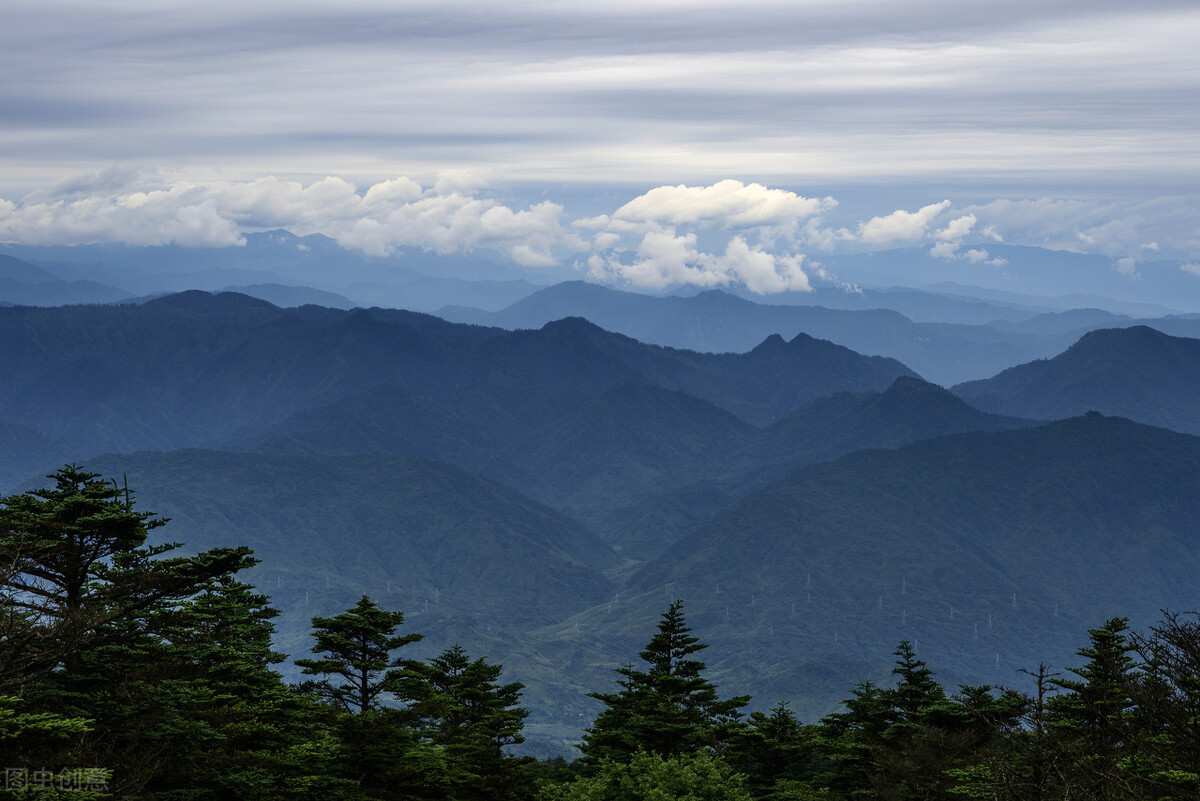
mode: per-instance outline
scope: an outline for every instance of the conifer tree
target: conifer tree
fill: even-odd
[[[1135,703],[1130,694],[1144,668],[1134,657],[1134,648],[1128,637],[1128,619],[1112,618],[1099,629],[1088,630],[1090,645],[1079,650],[1078,655],[1088,660],[1080,667],[1067,669],[1076,679],[1057,679],[1052,683],[1063,692],[1049,700],[1047,707],[1047,717],[1054,740],[1067,757],[1063,762],[1073,767],[1065,779],[1068,784],[1077,787],[1090,798],[1101,799],[1131,797],[1131,788],[1137,777],[1129,770],[1134,766],[1123,758],[1138,749],[1140,736]]]
[[[631,665],[617,669],[619,691],[611,693],[589,693],[606,705],[586,733],[582,749],[588,760],[597,763],[604,758],[627,760],[639,749],[666,756],[688,753],[706,747],[721,749],[739,724],[740,711],[749,701],[748,695],[721,700],[716,688],[703,674],[705,663],[691,657],[706,647],[686,626],[682,601],[675,601],[662,616],[656,632],[639,655],[647,665],[647,670],[638,670]]]
[[[1129,638],[1145,667],[1130,687],[1132,700],[1136,703],[1140,722],[1155,735],[1140,740],[1140,752],[1135,757],[1143,769],[1144,781],[1153,797],[1166,798],[1200,798],[1200,655],[1200,614],[1192,612],[1185,615],[1169,612],[1145,633],[1134,634]]]
[[[747,719],[747,725],[733,743],[726,758],[738,771],[746,776],[747,786],[755,798],[779,798],[793,791],[799,792],[803,782],[812,777],[812,736],[794,715],[786,702],[780,702],[768,712],[752,712]]]
[[[145,615],[164,604],[184,599],[201,590],[209,580],[253,565],[249,548],[219,548],[191,557],[169,557],[179,543],[146,545],[149,532],[167,521],[133,509],[132,492],[69,464],[50,476],[56,486],[7,497],[0,508],[0,563],[4,588],[0,603],[0,692],[13,692],[59,666],[75,667],[83,649],[114,642],[145,629]]]
[[[304,674],[322,676],[321,680],[305,682],[302,688],[348,711],[361,714],[379,708],[379,696],[387,690],[396,673],[388,670],[392,661],[391,652],[405,645],[423,639],[421,634],[394,635],[396,628],[404,622],[404,613],[384,611],[365,594],[350,610],[331,618],[313,617],[315,643],[311,650],[323,658],[294,660]]]
[[[70,464],[50,476],[56,486],[9,497],[0,508],[0,563],[5,566],[0,608],[0,689],[21,698],[23,714],[49,715],[87,723],[57,749],[25,754],[29,759],[63,765],[102,765],[112,771],[111,792],[131,797],[141,792],[173,754],[190,752],[213,733],[188,714],[188,699],[195,697],[186,679],[173,672],[171,645],[156,629],[158,617],[202,590],[217,577],[229,575],[254,563],[247,548],[219,548],[190,557],[171,556],[178,543],[147,544],[150,531],[166,522],[133,508],[132,493]]]
[[[425,663],[411,660],[401,661],[395,684],[397,696],[409,704],[400,714],[400,719],[413,728],[427,742],[444,749],[452,797],[485,801],[527,797],[530,792],[533,774],[529,759],[516,758],[505,754],[505,747],[523,742],[522,727],[528,711],[518,706],[523,685],[519,683],[499,684],[503,666],[488,663],[484,658],[472,659],[457,643]]]

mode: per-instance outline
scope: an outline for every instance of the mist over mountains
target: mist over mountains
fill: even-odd
[[[87,305],[24,304],[0,309],[0,488],[7,495],[68,460],[129,482],[139,506],[173,518],[163,534],[192,550],[248,544],[262,561],[251,577],[280,607],[278,643],[295,658],[306,653],[309,617],[340,612],[364,593],[405,612],[432,652],[454,641],[503,663],[511,679],[526,682],[531,735],[543,753],[567,747],[596,709],[585,693],[608,685],[669,601],[683,597],[718,683],[765,706],[787,699],[807,720],[831,710],[859,678],[885,680],[895,642],[909,638],[945,680],[1013,684],[1041,659],[1070,664],[1080,633],[1115,614],[1148,621],[1162,608],[1195,608],[1194,577],[1200,561],[1200,423],[1196,418],[1197,317],[1176,315],[1147,320],[1099,308],[1062,310],[921,291],[863,292],[945,320],[918,322],[897,310],[761,303],[719,291],[656,298],[575,282],[526,291],[512,303],[482,311],[460,302],[436,315],[394,308],[364,308],[335,289],[277,283],[266,241],[236,269],[260,295],[274,293],[280,305],[241,293],[192,291]],[[0,268],[22,287],[70,285],[49,268],[11,257]],[[366,281],[380,265],[364,260],[347,268],[349,281]],[[174,267],[183,282],[198,274],[187,263]]]

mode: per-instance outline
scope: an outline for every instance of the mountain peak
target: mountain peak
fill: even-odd
[[[240,293],[227,291],[212,293],[200,290],[187,290],[157,298],[147,302],[145,306],[165,306],[173,308],[207,312],[224,311],[247,308],[276,308],[272,303]]]
[[[1008,369],[990,379],[955,386],[955,393],[980,409],[1020,417],[1051,420],[1078,416],[1092,410],[1186,433],[1200,434],[1200,414],[1194,400],[1200,388],[1200,340],[1169,335],[1150,327],[1141,325],[1124,328],[1101,329],[1084,334],[1074,345],[1051,359],[1032,362]]]

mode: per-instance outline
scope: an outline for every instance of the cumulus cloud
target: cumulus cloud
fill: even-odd
[[[139,245],[228,246],[242,244],[243,231],[279,227],[301,234],[321,233],[345,246],[381,257],[404,245],[448,253],[488,246],[507,251],[515,262],[526,267],[547,267],[559,263],[555,251],[576,252],[587,244],[561,226],[562,206],[546,201],[521,210],[456,191],[466,185],[464,174],[439,178],[439,185],[449,193],[424,188],[411,178],[399,177],[376,183],[361,193],[351,181],[331,176],[307,185],[270,176],[246,182],[177,183],[169,188],[147,192],[97,193],[82,198],[24,202],[0,207],[0,239],[31,244],[68,244],[118,242]],[[93,181],[77,181],[69,187],[75,192],[104,187],[104,175]]]
[[[981,263],[993,266],[1002,266],[1008,264],[1007,260],[999,257],[992,258],[986,249],[970,249],[964,255],[966,260],[972,263]]]
[[[944,229],[940,230],[935,234],[935,238],[942,241],[957,241],[969,234],[977,221],[976,217],[972,214],[967,214],[952,220]]]
[[[860,241],[873,245],[883,245],[918,241],[926,235],[931,224],[950,204],[949,199],[938,203],[927,205],[914,212],[903,210],[897,210],[886,216],[877,216],[864,223],[858,223],[857,236]]]
[[[944,241],[936,243],[930,250],[930,255],[939,258],[950,260],[957,258],[957,253],[962,243],[955,241],[952,242]]]
[[[977,221],[975,214],[966,214],[948,222],[946,227],[936,232],[933,237],[938,241],[931,248],[929,252],[932,257],[950,260],[965,260],[970,263],[1000,266],[1007,264],[1007,260],[1000,258],[992,258],[986,249],[972,248],[960,253],[963,238],[970,234]],[[981,233],[994,240],[999,241],[999,236],[990,226]]]
[[[800,254],[776,254],[750,244],[741,236],[732,236],[722,254],[700,251],[695,233],[678,234],[673,228],[665,227],[644,234],[632,258],[625,260],[618,255],[607,256],[595,254],[586,261],[590,277],[604,281],[622,281],[641,288],[661,289],[678,284],[711,287],[741,283],[755,293],[770,294],[788,291],[811,291],[811,286],[802,265],[806,257]]]
[[[475,171],[443,171],[434,181],[398,176],[361,186],[337,175],[303,182],[269,176],[247,181],[164,181],[160,174],[119,165],[69,177],[17,201],[0,198],[0,241],[34,244],[125,243],[136,245],[232,246],[242,244],[246,232],[282,227],[300,235],[322,233],[348,248],[380,256],[408,246],[446,253],[488,248],[503,252],[515,263],[535,270],[573,264],[596,279],[656,290],[682,284],[706,287],[741,285],[757,293],[811,290],[810,279],[854,292],[803,252],[872,249],[927,243],[930,256],[965,264],[999,266],[1007,263],[987,250],[996,241],[1106,255],[1116,272],[1137,278],[1142,260],[1152,253],[1182,261],[1184,272],[1195,272],[1200,208],[1193,198],[1162,198],[1151,201],[1001,200],[958,208],[946,201],[872,217],[838,220],[836,201],[733,179],[707,185],[664,185],[574,219],[554,200],[520,203],[490,197]]]
[[[708,186],[659,186],[623,205],[612,215],[615,220],[634,223],[644,222],[675,225],[687,224],[712,225],[723,227],[771,226],[787,226],[837,206],[832,198],[818,199],[806,198],[789,191],[769,188],[757,183],[745,184],[737,180],[727,179]]]
[[[174,243],[185,246],[230,246],[244,243],[237,224],[220,212],[216,199],[188,187],[174,187],[168,190],[132,193],[109,197],[89,197],[73,200],[57,200],[42,202],[10,203],[0,208],[0,240],[35,245],[73,244],[97,242],[116,242],[150,246]]]
[[[1180,264],[1180,270],[1186,273],[1200,277],[1200,263],[1190,262],[1188,263]]]
[[[623,282],[642,288],[659,289],[681,284],[708,287],[740,284],[759,294],[812,290],[804,267],[806,256],[794,252],[794,246],[821,228],[819,214],[837,207],[833,198],[809,199],[793,192],[735,180],[723,180],[707,186],[672,185],[656,187],[618,207],[613,213],[577,219],[571,227],[593,232],[590,245],[595,253],[585,261],[588,274],[598,280]],[[723,253],[701,248],[701,234],[709,245],[719,229],[739,229],[739,233],[724,241]],[[807,220],[803,231],[798,225]]]

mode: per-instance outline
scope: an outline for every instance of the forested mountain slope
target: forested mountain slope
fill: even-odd
[[[1094,410],[1188,433],[1200,433],[1200,339],[1172,336],[1146,326],[1099,330],[1088,333],[1067,350],[1053,358],[1013,367],[990,379],[960,384],[952,391],[978,408],[1002,414],[1041,419],[1059,419]]]
[[[1019,680],[1017,670],[1047,659],[1066,664],[1070,632],[1124,614],[1143,624],[1164,608],[1191,609],[1198,603],[1195,575],[1200,568],[1200,438],[1093,414],[1034,428],[939,437],[895,450],[867,450],[806,468],[738,502],[680,540],[630,578],[624,591],[652,608],[665,595],[687,599],[694,618],[722,650],[724,675],[735,689],[766,686],[786,698],[788,687],[813,689],[821,675],[882,653],[901,638],[918,641],[924,655],[955,674],[1011,684]],[[593,612],[592,623],[615,638],[628,621]]]

